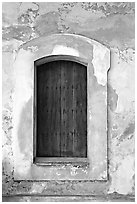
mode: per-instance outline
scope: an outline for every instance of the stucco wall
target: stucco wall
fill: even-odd
[[[134,27],[135,13],[134,3],[91,3],[86,2],[82,3],[59,3],[3,3],[3,61],[3,118],[3,194],[53,194],[86,194],[108,194],[116,192],[120,194],[134,194],[134,128],[135,130],[134,119],[134,63],[135,49],[134,42],[135,34]],[[13,176],[14,169],[13,148],[14,136],[13,131],[13,108],[15,93],[15,89],[16,73],[13,65],[16,59],[17,54],[21,46],[31,40],[38,37],[61,33],[79,34],[90,38],[96,40],[106,46],[111,50],[111,67],[108,73],[108,144],[109,178],[108,182],[102,183],[86,181],[85,182],[75,181],[59,181],[29,182],[25,181],[19,182],[15,182]]]
[[[110,67],[110,52],[108,48],[95,41],[80,35],[66,34],[51,34],[53,35],[40,37],[29,42],[22,46],[16,56],[13,66],[16,77],[15,81],[13,113],[13,129],[12,133],[14,136],[13,150],[14,164],[14,178],[18,180],[26,179],[31,180],[107,180],[108,169],[107,154],[107,144],[108,146],[107,137],[107,72]],[[34,123],[33,119],[35,114],[33,110],[34,92],[34,61],[40,59],[44,57],[56,55],[56,56],[65,54],[68,58],[68,55],[74,59],[74,57],[78,57],[86,62],[87,76],[87,150],[88,160],[86,165],[66,164],[65,162],[61,165],[49,165],[44,167],[33,163],[34,151],[34,138],[33,129]],[[84,50],[80,48],[84,46]]]

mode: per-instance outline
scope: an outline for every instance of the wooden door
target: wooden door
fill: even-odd
[[[87,74],[86,67],[78,63],[70,61],[53,61],[37,67],[37,131],[37,156],[40,157],[87,157]]]

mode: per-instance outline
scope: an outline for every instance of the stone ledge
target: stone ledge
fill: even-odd
[[[124,195],[116,194],[113,194],[109,195],[93,195],[85,196],[77,195],[69,196],[71,195],[60,196],[56,195],[52,196],[48,196],[32,195],[21,195],[3,196],[2,198],[2,202],[72,202],[91,202],[89,201],[96,202],[135,202],[135,197],[132,195]]]

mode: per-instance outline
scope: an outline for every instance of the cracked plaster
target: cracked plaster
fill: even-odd
[[[63,179],[76,179],[76,180],[80,179],[85,180],[89,179],[95,180],[102,179],[106,179],[107,175],[107,133],[106,135],[107,130],[106,126],[107,120],[106,98],[107,96],[104,92],[106,93],[107,71],[109,68],[109,49],[97,42],[78,35],[66,34],[58,34],[40,38],[30,41],[20,49],[16,56],[14,67],[16,78],[15,84],[14,109],[13,108],[14,116],[14,127],[13,131],[14,137],[14,145],[15,153],[14,151],[15,163],[15,177],[17,180],[24,179],[33,179],[38,180],[43,178],[44,180]],[[92,118],[89,114],[88,125],[88,152],[89,162],[90,162],[88,170],[81,171],[85,168],[84,167],[75,169],[75,167],[67,165],[64,170],[57,167],[49,167],[43,171],[42,167],[34,165],[32,161],[33,157],[32,144],[33,139],[32,134],[33,127],[32,124],[32,110],[33,84],[33,62],[42,57],[56,54],[63,54],[67,54],[81,57],[88,62],[87,72],[88,76],[88,106],[87,110],[91,112]],[[85,50],[81,50],[81,44],[85,46]],[[103,172],[102,171],[106,172],[103,177],[99,175]],[[95,68],[93,65],[98,62],[98,66]],[[35,47],[37,45],[39,49],[29,49]],[[30,145],[25,146],[23,140]],[[96,109],[102,109],[101,113]],[[101,150],[101,154],[99,154],[99,147]],[[90,55],[86,53],[90,50]],[[92,78],[94,78],[94,83],[93,85]],[[28,105],[30,100],[30,108]],[[101,49],[101,52],[97,51]],[[22,93],[24,97],[21,97]],[[24,140],[20,139],[24,137]],[[102,58],[102,53],[104,54]],[[93,168],[94,165],[96,169]]]
[[[108,110],[109,122],[108,126],[109,146],[109,171],[110,181],[105,184],[100,184],[87,182],[83,184],[80,182],[74,183],[73,189],[69,181],[67,185],[70,187],[70,193],[77,194],[78,191],[82,194],[88,193],[90,194],[111,193],[116,192],[124,194],[134,194],[134,129],[131,125],[131,131],[126,131],[134,121],[134,58],[135,54],[134,47],[134,10],[135,12],[134,3],[122,2],[111,3],[109,2],[102,2],[94,3],[90,2],[76,3],[48,3],[38,3],[38,11],[36,5],[23,3],[22,6],[18,3],[7,3],[3,3],[2,10],[3,8],[3,51],[7,53],[11,53],[11,57],[15,60],[17,51],[22,44],[33,38],[34,39],[40,37],[35,28],[30,26],[34,26],[38,16],[51,12],[59,12],[59,18],[57,24],[58,28],[58,32],[73,33],[81,34],[87,37],[97,40],[107,46],[111,49],[111,68],[108,74],[108,82],[112,88],[112,92],[110,102],[110,106],[108,103]],[[6,131],[3,132],[3,146],[4,150],[3,167],[3,194],[27,193],[31,191],[32,186],[36,183],[31,183],[23,182],[17,183],[14,181],[13,174],[14,169],[12,151],[13,134],[10,128],[13,118],[13,110],[14,82],[10,92],[7,85],[13,76],[12,71],[8,71],[8,64],[4,64],[3,67],[4,70],[3,81],[6,85],[3,94],[5,94],[5,98],[3,102],[3,118],[5,125]],[[50,194],[54,193],[52,189],[58,189],[55,193],[65,192],[65,186],[66,184],[62,183],[64,186],[61,191],[59,183],[46,182],[48,187],[44,193]],[[25,32],[29,37],[23,36],[22,30],[26,29],[25,24],[20,22],[19,19],[22,15],[28,17],[28,21],[25,22],[31,28],[27,30],[28,34]],[[78,13],[79,17],[75,18],[71,18],[72,22],[68,21],[70,13]],[[124,178],[120,176],[122,171],[127,171],[128,168],[130,174],[126,174]],[[83,8],[81,17],[77,9],[77,4],[82,5],[78,7]],[[3,61],[7,61],[7,55],[3,55]],[[39,49],[38,46],[33,46],[29,49]],[[115,100],[115,96],[117,94],[119,100]],[[124,179],[126,181],[125,185],[122,184]],[[10,123],[6,118],[10,117]],[[126,162],[130,162],[128,166],[126,166]],[[41,187],[43,183],[39,183],[39,187]],[[37,13],[36,18],[33,17]],[[44,26],[46,30],[48,27]]]

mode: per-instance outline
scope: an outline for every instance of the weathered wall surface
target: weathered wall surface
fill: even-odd
[[[53,34],[51,35],[38,38],[30,41],[21,47],[15,58],[15,61],[13,67],[15,75],[16,75],[14,91],[13,120],[13,129],[12,133],[14,136],[13,150],[14,164],[14,178],[17,180],[87,180],[106,180],[108,171],[107,164],[107,72],[110,67],[110,52],[108,48],[95,41],[80,35],[66,34]],[[61,54],[69,55],[73,57],[80,57],[86,62],[87,70],[87,99],[88,103],[87,108],[87,148],[88,162],[83,165],[70,164],[54,165],[43,167],[33,162],[34,153],[33,149],[35,148],[33,142],[34,135],[33,132],[33,118],[34,114],[32,110],[33,109],[34,93],[34,61],[48,56],[55,55],[57,56]],[[80,48],[84,47],[84,49]]]
[[[134,28],[135,12],[134,3],[91,3],[86,2],[82,3],[59,3],[3,3],[3,87],[3,146],[3,194],[46,194],[51,195],[56,194],[60,195],[65,194],[86,194],[109,194],[115,192],[121,194],[134,194],[134,131],[135,127],[134,120],[134,64],[135,49],[134,44],[135,33]],[[24,181],[20,182],[15,182],[13,178],[14,167],[13,150],[13,144],[14,138],[13,131],[13,108],[15,84],[16,74],[13,65],[20,46],[35,38],[59,33],[64,33],[79,34],[98,41],[108,47],[111,51],[111,68],[108,73],[108,139],[109,149],[108,153],[109,165],[109,181],[105,183],[92,182],[88,181],[83,182],[77,181],[62,181],[28,182]]]

